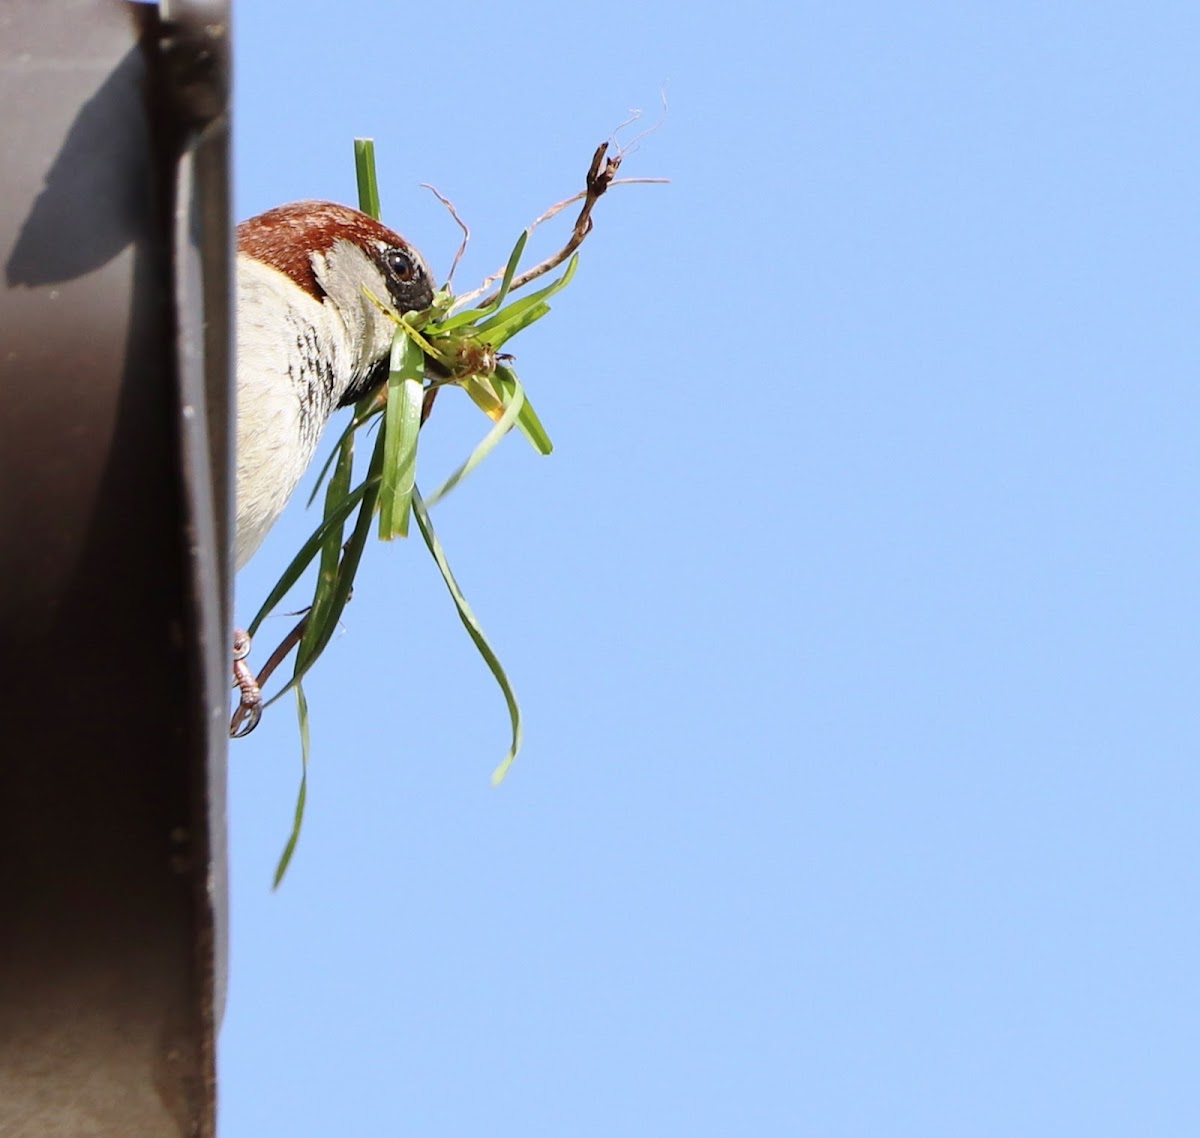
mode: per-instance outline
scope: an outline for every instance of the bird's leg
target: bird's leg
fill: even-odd
[[[232,671],[234,684],[240,690],[240,703],[231,720],[230,736],[235,738],[247,735],[256,727],[261,717],[263,705],[261,688],[246,661],[251,645],[249,634],[240,629],[235,629],[233,637]]]

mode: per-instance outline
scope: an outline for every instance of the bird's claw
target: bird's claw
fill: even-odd
[[[260,686],[246,661],[251,645],[250,636],[238,628],[233,637],[232,669],[234,685],[240,690],[240,702],[231,719],[230,734],[231,738],[239,738],[249,734],[258,725],[263,709],[263,700]]]

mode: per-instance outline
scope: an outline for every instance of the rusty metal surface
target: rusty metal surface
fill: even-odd
[[[214,1115],[214,1039],[223,988],[225,940],[224,725],[227,702],[230,348],[225,4],[172,4],[165,26],[153,8],[95,0],[9,0],[0,10],[0,132],[5,156],[0,179],[0,702],[0,1137],[211,1135]]]

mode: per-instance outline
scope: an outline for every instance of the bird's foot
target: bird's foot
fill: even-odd
[[[232,671],[234,685],[240,690],[240,702],[231,719],[230,734],[231,738],[239,738],[249,734],[258,725],[263,709],[263,700],[260,686],[246,661],[251,645],[249,634],[240,629],[235,629],[233,639]]]

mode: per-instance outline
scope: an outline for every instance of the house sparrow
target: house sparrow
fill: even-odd
[[[399,235],[358,210],[329,202],[305,201],[272,209],[237,226],[237,438],[235,567],[242,569],[279,517],[314,455],[325,426],[333,411],[357,401],[386,379],[394,325],[366,293],[390,304],[400,312],[424,309],[434,301],[434,278],[422,256]],[[243,705],[260,697],[244,659],[249,638],[235,636],[235,676],[243,694]]]
[[[391,303],[399,312],[424,309],[432,303],[436,285],[423,257],[400,236],[360,211],[332,203],[309,201],[278,207],[240,224],[237,230],[237,380],[236,569],[244,566],[278,518],[315,453],[326,422],[335,409],[352,404],[385,380],[395,326],[367,294]]]

